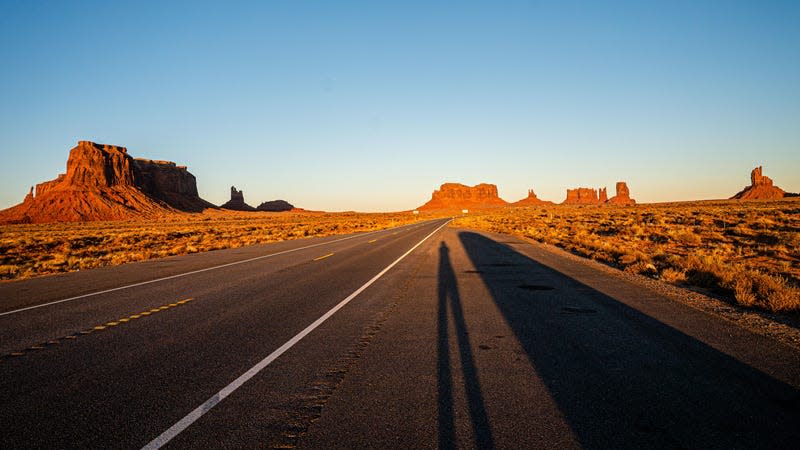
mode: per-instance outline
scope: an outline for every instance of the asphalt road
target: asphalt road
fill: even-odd
[[[450,228],[440,220],[371,233],[295,241],[179,257],[0,285],[0,448],[158,448],[434,448],[756,448],[797,447],[800,434],[800,352],[554,252],[505,236]]]

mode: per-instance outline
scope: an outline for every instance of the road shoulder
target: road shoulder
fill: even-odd
[[[637,274],[626,272],[594,260],[577,255],[552,245],[541,243],[529,238],[493,233],[485,233],[499,239],[503,239],[511,245],[525,248],[524,244],[529,244],[538,251],[533,255],[540,256],[547,252],[558,258],[582,264],[609,275],[646,288],[678,302],[733,323],[752,332],[774,339],[800,351],[800,319],[789,316],[744,308],[706,294],[699,289],[695,290]]]

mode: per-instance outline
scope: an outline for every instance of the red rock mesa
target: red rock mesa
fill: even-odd
[[[609,200],[607,196],[607,188],[603,187],[598,190],[591,188],[585,188],[567,189],[567,196],[562,204],[567,205],[602,205],[606,204],[613,205],[635,205],[635,200],[631,199],[629,190],[625,182],[620,181],[616,183],[616,195]]]
[[[567,194],[566,199],[561,203],[565,205],[596,205],[600,204],[600,199],[599,201],[597,190],[592,188],[578,188],[574,189],[567,189]]]
[[[294,206],[288,202],[284,200],[274,200],[270,201],[263,202],[256,207],[257,210],[261,211],[276,212],[280,212],[296,210]]]
[[[77,146],[70,150],[66,173],[58,175],[56,179],[38,184],[34,191],[32,187],[22,203],[0,212],[0,223],[30,223],[68,221],[116,220],[158,216],[162,214],[180,211],[197,211],[216,207],[198,196],[195,177],[183,166],[176,166],[174,162],[135,159],[128,155],[125,147],[100,144],[88,141],[79,141]]]
[[[509,204],[499,197],[496,185],[483,183],[472,187],[457,183],[446,183],[441,185],[440,190],[434,190],[430,201],[417,209],[422,210],[472,209],[478,209],[502,206]]]

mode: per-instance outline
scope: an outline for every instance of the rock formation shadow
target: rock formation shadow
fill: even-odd
[[[800,391],[758,370],[619,301],[519,253],[509,246],[472,232],[460,232],[459,238],[497,306],[515,335],[540,379],[563,414],[583,448],[779,448],[796,446],[800,435]],[[439,282],[447,281],[449,266],[442,262]],[[535,421],[536,417],[520,417],[525,421]]]
[[[439,448],[444,449],[456,448],[455,423],[453,409],[453,369],[451,365],[449,324],[451,320],[447,310],[451,311],[458,351],[465,388],[468,408],[475,440],[477,447],[483,449],[494,448],[493,439],[470,342],[455,273],[451,264],[447,245],[442,241],[439,252],[437,330],[437,339],[438,357],[437,361],[438,395]]]

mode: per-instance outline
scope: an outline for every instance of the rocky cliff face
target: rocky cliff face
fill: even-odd
[[[231,186],[231,199],[220,207],[224,209],[243,211],[255,211],[256,209],[249,205],[245,203],[243,193],[243,191],[235,189],[235,186]]]
[[[596,205],[600,204],[597,190],[592,188],[577,188],[573,189],[567,189],[567,194],[566,198],[562,204],[569,205]]]
[[[607,188],[604,187],[597,190],[592,188],[585,188],[567,189],[567,196],[562,204],[567,205],[631,205],[635,204],[635,200],[631,199],[628,187],[625,182],[616,182],[616,195],[608,200],[607,192]]]
[[[284,200],[274,200],[261,203],[260,205],[255,208],[259,211],[278,212],[290,211],[294,209],[294,206],[288,202]]]
[[[621,181],[616,183],[616,195],[607,201],[608,204],[617,205],[635,205],[636,201],[630,198],[630,192],[626,182]]]
[[[533,189],[528,189],[528,196],[516,202],[512,203],[512,206],[531,206],[552,205],[553,202],[542,200],[538,198]]]
[[[430,201],[417,209],[422,210],[472,209],[495,207],[509,204],[499,197],[496,185],[483,183],[472,187],[457,183],[444,183],[439,190],[434,190]]]
[[[53,180],[38,184],[25,198],[21,204],[0,212],[0,222],[29,223],[67,221],[114,220],[150,217],[181,211],[194,211],[214,206],[198,197],[194,177],[184,168],[179,168],[172,163],[147,164],[135,160],[127,154],[127,148],[118,146],[98,144],[88,141],[79,141],[77,146],[71,149],[67,163],[67,171]],[[183,184],[179,188],[172,184]],[[181,182],[174,181],[181,177]]]
[[[787,195],[783,190],[773,185],[773,180],[767,176],[763,176],[761,166],[754,168],[751,172],[751,185],[746,187],[730,199],[753,200],[758,200],[779,199]]]
[[[134,162],[136,185],[147,194],[163,201],[174,208],[186,211],[201,211],[206,208],[215,206],[199,198],[196,183],[196,178],[188,171],[186,166],[178,166],[174,162],[135,158]]]

